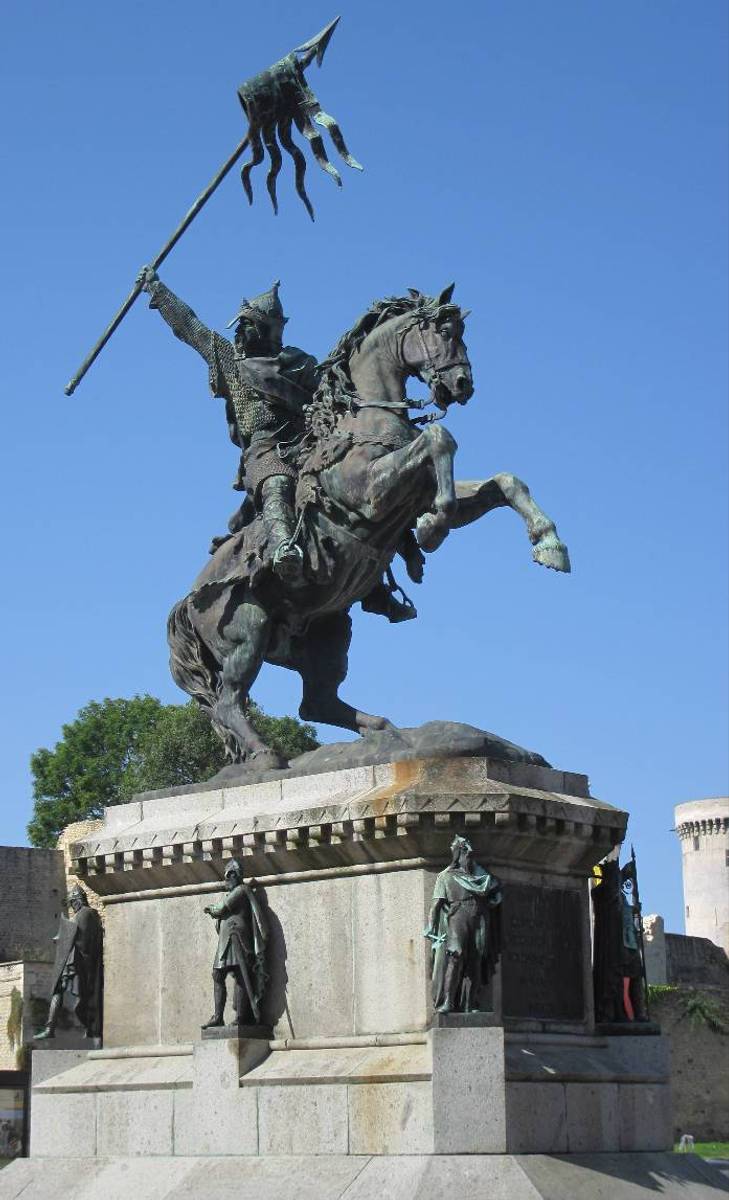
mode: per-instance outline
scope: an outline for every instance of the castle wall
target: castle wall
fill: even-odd
[[[64,864],[62,853],[58,850],[17,847],[0,847],[0,963],[20,961],[52,962],[54,957],[53,939],[57,931],[65,893]]]
[[[671,1048],[671,1078],[674,1112],[674,1140],[686,1133],[693,1135],[696,1141],[726,1140],[729,1108],[729,992],[716,989],[697,989],[717,1019],[717,1025],[713,1026],[704,1016],[692,1015],[687,1005],[693,998],[696,988],[676,988],[655,996],[651,1003],[651,1016],[660,1023],[662,1032],[669,1036]]]

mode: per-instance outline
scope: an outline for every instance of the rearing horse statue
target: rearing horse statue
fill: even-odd
[[[221,544],[195,582],[191,593],[173,608],[168,624],[172,674],[177,684],[206,709],[233,763],[255,759],[256,769],[286,765],[260,738],[245,715],[248,696],[264,661],[298,671],[303,683],[301,718],[363,733],[392,727],[386,717],[364,713],[342,700],[337,693],[346,676],[351,630],[350,606],[366,598],[399,552],[412,579],[422,578],[422,552],[434,552],[452,529],[466,525],[497,507],[509,506],[524,519],[536,562],[560,571],[570,571],[569,557],[552,521],[533,500],[526,485],[510,473],[479,482],[455,483],[453,469],[456,441],[434,418],[410,419],[409,408],[423,404],[406,400],[406,381],[415,375],[430,387],[431,401],[442,415],[453,401],[464,405],[473,393],[472,374],[463,339],[465,314],[452,301],[453,284],[436,298],[416,292],[376,302],[340,340],[320,369],[320,383],[307,414],[307,432],[299,453],[297,499],[299,539],[304,555],[304,582],[287,584],[267,568],[265,536],[258,516]]]

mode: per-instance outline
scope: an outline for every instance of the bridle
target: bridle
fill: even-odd
[[[424,365],[420,367],[417,373],[430,390],[431,394],[429,400],[405,399],[395,402],[380,400],[363,401],[354,391],[348,392],[347,398],[350,411],[365,408],[377,408],[396,411],[404,416],[412,408],[422,410],[433,405],[441,411],[411,420],[412,425],[427,424],[444,419],[445,410],[435,397],[441,388],[450,393],[440,376],[454,367],[461,366],[471,369],[471,365],[467,356],[459,356],[438,365],[426,342],[423,331],[427,320],[416,318],[405,326],[397,335],[396,350],[397,361],[401,364],[406,362],[403,345],[406,337],[413,328],[417,329],[423,354]]]
[[[437,387],[445,387],[440,376],[456,366],[464,366],[470,369],[470,363],[467,357],[455,357],[440,365],[436,364],[434,357],[426,342],[423,331],[425,323],[419,319],[414,325],[410,325],[402,332],[399,349],[403,360],[402,345],[411,328],[416,328],[422,349],[425,363],[419,370],[420,376],[434,394]]]

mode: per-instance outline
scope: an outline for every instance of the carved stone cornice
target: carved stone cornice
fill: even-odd
[[[127,805],[107,810],[104,826],[93,836],[73,847],[74,871],[101,896],[199,884],[206,890],[221,880],[224,860],[232,856],[241,858],[247,876],[273,876],[357,866],[399,869],[441,863],[455,832],[465,833],[490,864],[517,860],[549,871],[587,873],[624,835],[628,815],[589,797],[586,778],[545,768],[492,762],[484,759],[413,760],[287,781],[279,791],[267,783],[194,793],[142,797]],[[544,787],[557,784],[560,792]]]

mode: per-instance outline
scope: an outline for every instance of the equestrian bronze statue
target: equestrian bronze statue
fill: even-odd
[[[452,403],[465,404],[473,394],[472,373],[463,339],[465,313],[452,301],[453,284],[435,298],[416,291],[374,302],[316,369],[303,351],[281,347],[282,314],[275,313],[275,338],[230,343],[200,325],[198,349],[208,363],[213,393],[225,397],[231,435],[242,450],[241,484],[247,497],[186,597],[174,606],[167,625],[173,678],[207,712],[233,763],[255,761],[256,770],[286,766],[256,732],[245,714],[249,695],[264,662],[298,671],[302,679],[301,718],[364,733],[393,727],[385,716],[365,713],[338,697],[346,673],[353,603],[391,616],[385,599],[393,599],[391,564],[399,554],[412,581],[422,580],[424,554],[435,552],[449,533],[498,507],[509,506],[524,519],[536,563],[569,572],[569,557],[552,521],[533,500],[526,485],[510,473],[479,482],[455,483],[453,469],[456,442],[440,421]],[[187,334],[174,326],[173,307],[165,314],[160,284],[154,272],[146,268],[141,277],[152,301],[184,341],[192,340],[189,308]],[[419,415],[426,402],[406,398],[406,382],[414,376],[428,384],[435,414]],[[236,322],[249,321],[251,305],[274,306],[271,292],[241,306]]]
[[[238,87],[238,97],[247,121],[246,135],[202,192],[150,266],[142,269],[128,297],[65,390],[71,395],[143,289],[176,336],[193,347],[206,362],[212,393],[224,400],[229,434],[242,453],[235,486],[245,495],[224,536],[214,538],[211,558],[168,619],[172,677],[207,712],[233,764],[255,760],[256,770],[286,766],[254,730],[246,715],[249,693],[264,662],[299,671],[303,682],[302,718],[363,733],[394,728],[385,716],[364,713],[340,698],[351,635],[350,607],[356,603],[395,622],[414,618],[415,606],[395,583],[391,565],[397,554],[414,583],[422,581],[424,554],[435,552],[450,532],[505,504],[523,517],[537,563],[568,572],[569,558],[552,522],[534,502],[525,484],[509,473],[469,484],[453,481],[454,439],[440,421],[452,403],[465,404],[473,393],[471,370],[463,340],[465,314],[452,300],[452,285],[435,298],[416,291],[374,302],[321,365],[299,348],[283,346],[284,316],[276,285],[239,305],[231,339],[212,331],[159,278],[156,271],[246,149],[251,153],[241,170],[242,189],[252,202],[251,172],[268,156],[267,191],[277,211],[277,182],[284,150],[293,160],[295,190],[312,218],[313,211],[304,181],[307,159],[292,137],[293,127],[303,137],[319,167],[341,186],[341,176],[327,156],[321,131],[326,130],[339,156],[351,168],[362,169],[349,152],[337,120],[322,108],[304,73],[315,61],[320,66],[338,21]],[[414,376],[428,384],[435,414],[418,415],[424,404],[406,399],[406,381]]]

